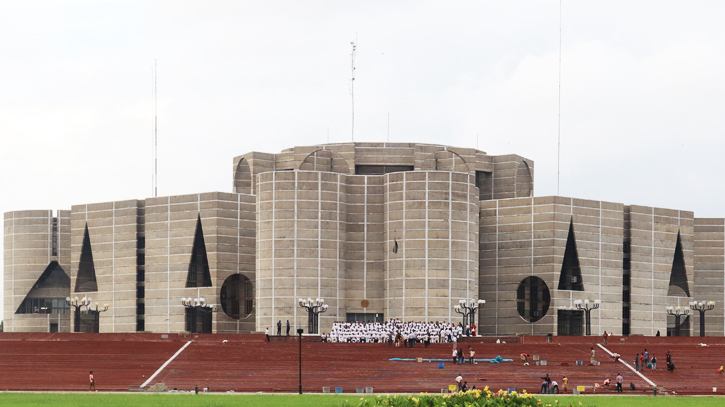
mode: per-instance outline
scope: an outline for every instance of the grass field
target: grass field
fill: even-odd
[[[282,394],[278,395],[264,394],[255,395],[227,394],[218,395],[204,394],[117,394],[95,393],[0,393],[0,405],[24,407],[43,407],[47,406],[60,407],[66,406],[81,407],[122,407],[131,406],[146,407],[219,407],[234,406],[239,407],[256,406],[281,407],[285,406],[320,407],[339,407],[347,399],[351,405],[360,400],[360,396],[355,394],[331,395],[296,395]],[[640,407],[656,405],[658,407],[699,407],[722,406],[725,401],[724,397],[659,397],[655,398],[646,396],[543,396],[542,403],[556,405],[553,401],[558,400],[558,406],[574,405],[579,407],[579,401],[583,407]]]

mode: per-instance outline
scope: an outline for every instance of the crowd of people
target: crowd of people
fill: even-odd
[[[391,346],[413,347],[419,342],[426,346],[432,343],[455,343],[465,333],[471,334],[475,332],[476,326],[463,327],[460,323],[456,325],[452,323],[440,322],[403,322],[397,319],[391,319],[385,322],[334,322],[330,334],[322,333],[322,341],[354,343],[387,343]]]

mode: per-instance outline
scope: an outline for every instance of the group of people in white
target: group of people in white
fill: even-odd
[[[422,343],[426,346],[431,343],[447,343],[456,342],[463,334],[469,332],[461,324],[457,325],[444,322],[403,322],[397,319],[391,319],[385,322],[334,322],[330,334],[322,333],[321,337],[323,341],[350,343],[387,343],[391,346],[413,346],[417,343]]]

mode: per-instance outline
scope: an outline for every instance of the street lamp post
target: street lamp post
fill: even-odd
[[[299,338],[299,393],[301,396],[302,392],[302,339],[303,329],[298,327],[297,331]]]
[[[689,314],[689,309],[683,309],[679,306],[675,307],[669,306],[666,309],[668,315],[673,315],[675,318],[675,336],[680,336],[680,317],[685,316]]]
[[[472,325],[475,320],[475,315],[478,310],[485,305],[485,300],[480,299],[476,300],[470,299],[472,300],[461,299],[458,304],[453,307],[456,312],[462,315],[464,328],[469,325],[469,321]],[[480,315],[479,317],[479,327],[480,325]]]
[[[691,310],[700,312],[700,336],[703,337],[705,336],[705,312],[713,309],[715,305],[714,301],[705,302],[705,301],[696,302],[698,301],[693,301],[689,303],[689,305]]]
[[[313,300],[312,298],[305,299],[301,298],[298,301],[299,306],[306,309],[308,313],[308,334],[317,334],[318,332],[319,319],[318,315],[327,311],[328,305],[324,303],[324,299],[317,298]]]
[[[209,328],[207,332],[206,326],[207,317],[209,316],[209,321],[211,325],[210,317],[212,313],[217,311],[217,307],[211,304],[208,304],[203,297],[193,298],[189,297],[187,298],[181,297],[181,303],[186,309],[191,310],[191,314],[187,320],[188,324],[187,328],[194,328],[192,329],[187,329],[194,334],[197,329],[197,312],[202,312],[202,333],[210,333],[211,333],[211,326]]]
[[[586,326],[586,335],[589,336],[591,335],[591,318],[590,313],[591,311],[599,308],[601,303],[599,299],[595,300],[594,302],[590,304],[590,301],[587,299],[583,301],[581,300],[575,300],[574,304],[577,310],[582,310],[585,312]]]
[[[85,307],[89,307],[91,303],[91,297],[84,297],[80,300],[77,296],[73,298],[69,297],[65,298],[67,304],[74,308],[74,332],[76,333],[80,332],[80,314],[81,308]]]

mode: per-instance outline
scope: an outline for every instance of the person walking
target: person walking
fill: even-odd
[[[618,393],[622,393],[622,390],[623,378],[619,372],[616,378],[616,390]]]
[[[286,335],[289,336],[290,334],[290,330],[291,326],[289,320],[287,320],[286,323]]]
[[[95,384],[94,375],[92,371],[90,371],[89,376],[90,386],[89,390],[95,390]]]

